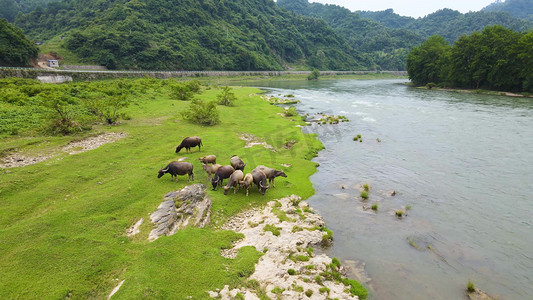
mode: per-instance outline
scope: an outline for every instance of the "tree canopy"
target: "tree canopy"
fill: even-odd
[[[438,36],[431,37],[419,47],[415,47],[408,55],[407,68],[410,79],[416,84],[421,85],[433,82],[445,86],[460,87],[477,89],[482,88],[504,91],[525,92],[533,92],[533,31],[526,34],[517,32],[498,25],[486,27],[483,31],[462,36],[450,47],[442,37]]]
[[[30,65],[31,59],[35,59],[38,54],[38,50],[35,44],[26,37],[21,29],[11,24],[5,19],[0,19],[0,65],[3,66],[23,66],[22,67]]]
[[[65,36],[64,46],[87,62],[104,65],[111,69],[208,70],[282,70],[289,64],[304,65],[321,69],[342,70],[366,69],[369,64],[368,59],[348,45],[345,39],[332,30],[323,20],[296,15],[280,9],[272,0],[201,0],[138,0],[98,1],[65,0],[49,3],[44,9],[17,16],[16,23],[32,37],[47,40],[57,36]]]

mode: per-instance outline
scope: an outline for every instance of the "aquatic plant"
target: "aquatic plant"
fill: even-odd
[[[373,204],[371,207],[371,208],[373,211],[377,211],[378,209],[378,205],[377,204]]]
[[[395,214],[398,218],[402,218],[404,215],[404,211],[402,210],[397,210],[396,209]]]
[[[361,198],[365,199],[364,200],[368,199],[369,195],[368,197],[368,192],[366,191],[362,191],[360,194]]]
[[[466,289],[468,293],[472,293],[476,291],[475,285],[474,284],[472,280],[469,280],[466,286]]]

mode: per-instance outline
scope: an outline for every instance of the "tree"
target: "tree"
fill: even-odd
[[[182,112],[182,117],[190,122],[201,125],[205,125],[212,126],[220,123],[219,114],[216,107],[215,101],[207,102],[197,99],[193,99],[188,109]]]
[[[315,68],[308,77],[307,79],[310,80],[318,80],[318,79],[320,75],[320,74],[319,70]]]
[[[228,106],[233,106],[235,99],[236,101],[236,97],[235,95],[232,91],[232,88],[225,86],[224,88],[223,86],[221,93],[217,95],[218,103],[218,104]]]
[[[432,36],[421,45],[419,47],[415,47],[407,56],[407,69],[410,80],[417,85],[424,85],[431,82],[436,83],[441,83],[447,79],[447,64],[449,53],[451,47],[443,37],[439,36]]]

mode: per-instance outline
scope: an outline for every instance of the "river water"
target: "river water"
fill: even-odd
[[[297,81],[253,83],[274,96],[292,94],[302,102],[296,106],[298,112],[313,114],[320,112],[348,117],[351,121],[334,125],[314,125],[304,128],[305,132],[317,133],[325,148],[315,160],[321,165],[311,178],[317,194],[308,200],[334,233],[334,244],[325,252],[353,266],[354,274],[371,290],[371,299],[464,299],[466,283],[471,279],[477,287],[502,299],[533,299],[533,99],[527,99],[414,89],[401,84],[407,80],[321,80],[313,82]],[[370,185],[369,200],[360,199],[361,184]],[[404,210],[407,215],[402,218],[395,217],[395,210]],[[363,142],[352,141],[359,133]],[[377,213],[369,208],[374,204],[378,205]]]

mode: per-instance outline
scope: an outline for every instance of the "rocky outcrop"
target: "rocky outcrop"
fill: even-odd
[[[151,232],[148,240],[153,241],[163,235],[170,235],[175,234],[178,230],[187,226],[203,227],[210,223],[211,200],[207,198],[205,192],[206,186],[202,184],[195,184],[186,187],[179,191],[170,192],[165,195],[163,201],[155,212],[151,214],[150,218],[155,227]]]
[[[222,228],[244,234],[244,238],[236,242],[233,248],[222,252],[223,257],[234,258],[239,249],[245,246],[254,246],[258,251],[265,252],[255,267],[255,271],[250,278],[257,281],[270,299],[359,299],[349,292],[350,286],[344,284],[344,276],[346,269],[340,265],[339,260],[333,260],[324,254],[315,255],[312,246],[328,242],[329,233],[324,228],[324,223],[321,217],[313,212],[312,208],[298,196],[292,196],[269,202],[266,208],[246,211],[233,218],[225,224]],[[211,298],[235,299],[239,293],[246,299],[259,299],[257,291],[251,290],[246,288],[230,289],[226,286],[220,290],[208,292]]]

